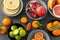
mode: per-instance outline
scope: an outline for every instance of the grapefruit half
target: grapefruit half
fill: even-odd
[[[53,12],[54,16],[58,17],[59,19],[60,17],[60,5],[56,5],[55,7],[54,5]]]

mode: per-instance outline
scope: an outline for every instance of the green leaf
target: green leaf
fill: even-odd
[[[42,29],[42,27],[43,25],[39,23],[36,23],[40,26],[38,27]]]
[[[56,30],[60,28],[60,25],[56,25],[58,26],[54,26],[51,30],[52,31]]]

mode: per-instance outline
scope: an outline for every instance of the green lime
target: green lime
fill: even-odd
[[[23,27],[19,27],[18,30],[23,30]]]
[[[13,31],[12,30],[9,34],[9,36],[13,38],[14,36]]]
[[[21,38],[22,37],[18,35],[16,36],[15,37],[16,40],[20,40]]]
[[[20,32],[19,31],[17,28],[16,30],[14,30],[13,34],[16,35]]]
[[[11,26],[11,30],[14,31],[14,30],[18,28],[16,27],[18,26],[15,25]]]
[[[22,36],[22,37],[26,35],[26,31],[24,30],[20,30],[20,34],[19,32],[20,36]]]

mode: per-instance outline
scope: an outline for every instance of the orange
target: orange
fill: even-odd
[[[56,4],[56,0],[48,0],[48,8],[53,9],[53,8]]]
[[[32,23],[32,27],[35,28],[39,28],[39,27],[38,23],[37,25],[38,21],[33,21]]]
[[[37,32],[35,35],[35,39],[39,40],[43,39],[43,34],[41,32]]]
[[[51,22],[47,24],[47,29],[50,31],[51,30],[53,26],[52,22]]]
[[[52,34],[55,36],[59,36],[60,34],[60,29],[56,29],[58,30],[52,31]]]
[[[60,24],[60,22],[58,21],[54,21],[53,24],[53,26],[56,26]]]
[[[21,23],[25,24],[29,21],[28,20],[26,17],[22,17],[20,21],[21,21]]]
[[[12,22],[10,18],[5,18],[2,20],[2,24],[6,26],[9,26],[11,23]]]
[[[31,23],[28,23],[26,27],[26,31],[29,31],[31,28]]]
[[[60,4],[60,0],[57,0],[57,4]]]
[[[0,34],[4,35],[5,34],[7,33],[7,28],[4,26],[2,26],[0,27],[1,31],[0,29]]]

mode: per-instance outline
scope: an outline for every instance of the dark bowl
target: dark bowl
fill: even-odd
[[[17,40],[15,38],[11,38],[9,35],[9,32],[12,31],[11,28],[12,25],[15,25],[19,27],[17,28],[21,27],[24,27],[22,25],[18,23],[15,23],[11,25],[8,30],[8,37],[12,40]],[[25,28],[23,28],[23,29],[24,29]]]
[[[51,20],[47,23],[47,24],[51,22],[53,23],[55,21],[59,21],[60,23],[60,19],[53,19]],[[52,36],[57,37],[52,34],[52,31],[47,30]]]

